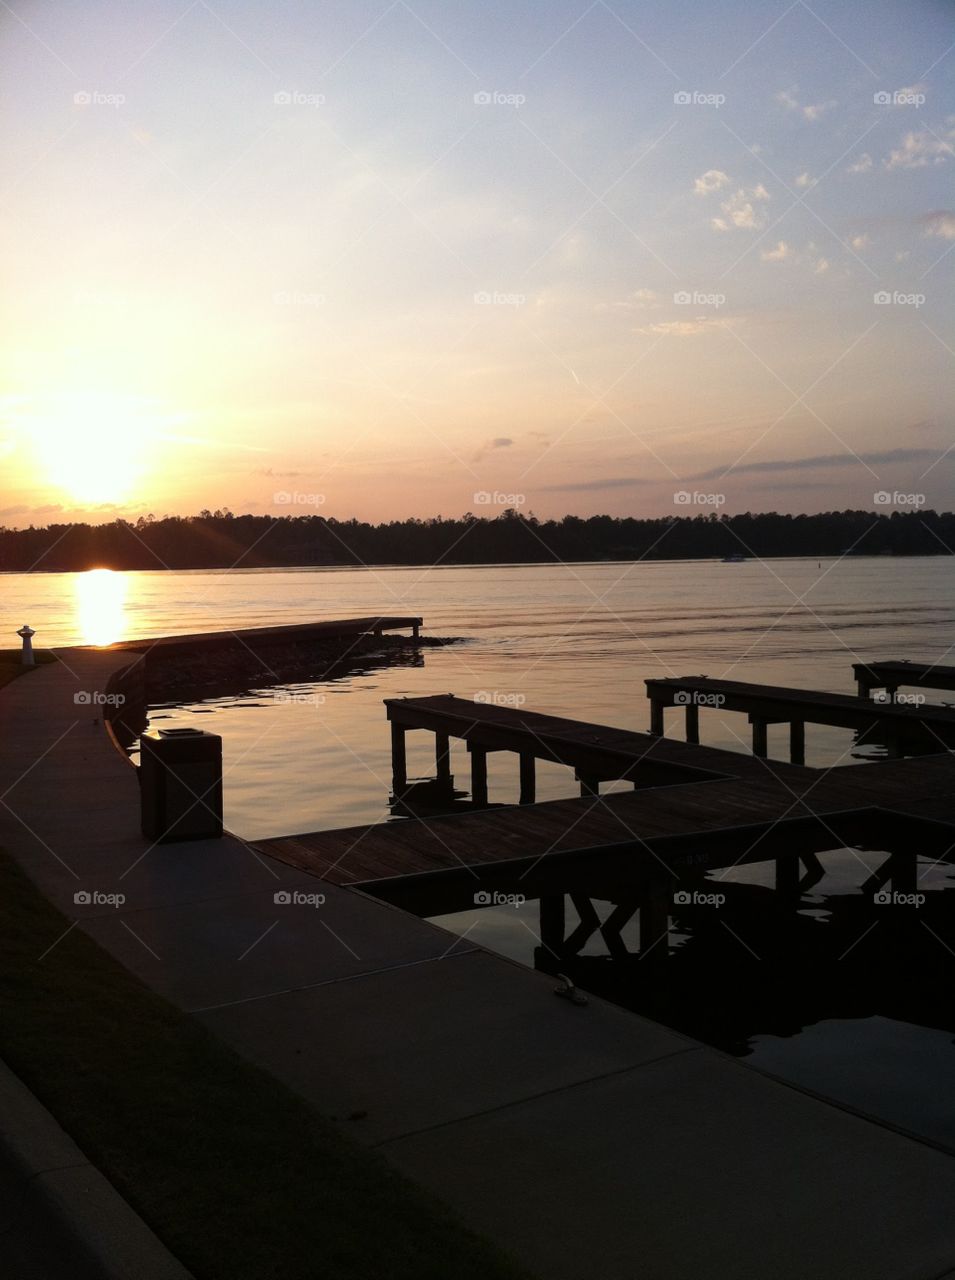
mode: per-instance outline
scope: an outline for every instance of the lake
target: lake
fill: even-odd
[[[851,663],[871,659],[945,660],[955,644],[955,558],[846,558],[830,560],[648,562],[460,567],[2,575],[7,632],[26,622],[37,629],[36,645],[63,645],[376,614],[421,614],[427,635],[458,638],[462,643],[424,651],[419,666],[364,662],[332,681],[306,686],[255,689],[239,697],[155,709],[150,721],[161,728],[191,724],[223,735],[226,823],[246,839],[388,819],[390,741],[382,699],[447,692],[640,730],[650,725],[643,681],[649,676],[698,674],[854,693]],[[753,999],[726,1010],[734,1035],[721,1045],[779,1074],[935,1138],[955,1143],[955,1130],[944,1102],[954,1064],[951,1021],[923,1015],[856,993],[799,1005],[794,992],[786,1003],[788,1022]],[[494,907],[442,919],[443,925],[525,963],[532,963],[534,933],[511,909]],[[865,875],[854,852],[823,855],[827,876],[803,902],[806,922],[835,922]],[[863,763],[877,748],[855,748],[850,731],[807,726],[807,764]],[[748,752],[746,717],[703,710],[701,742]],[[610,985],[612,997],[720,1043],[720,1031],[678,1009],[674,1016]],[[516,802],[517,772],[508,756],[488,757],[491,800]],[[539,765],[538,800],[577,794],[570,770]],[[432,737],[409,735],[409,776],[433,773]],[[955,900],[951,870],[924,865],[920,885]],[[726,876],[744,895],[771,880],[765,867]],[[938,944],[933,976],[950,982],[952,958]],[[786,726],[770,729],[770,753],[784,756]],[[458,743],[451,764],[467,787],[467,754]],[[667,731],[681,734],[679,712]],[[703,966],[715,962],[704,946]]]

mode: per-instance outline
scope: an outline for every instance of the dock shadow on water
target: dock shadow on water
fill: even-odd
[[[807,856],[800,888],[781,893],[772,863],[757,863],[680,882],[673,892],[663,933],[643,897],[602,885],[537,898],[480,889],[474,910],[432,917],[444,927],[527,964],[735,1056],[797,1085],[955,1151],[955,1114],[949,1102],[955,1070],[955,869],[931,858],[846,848]],[[586,1035],[586,1010],[581,1011],[581,1035]]]
[[[253,648],[238,639],[202,654],[190,653],[187,663],[177,652],[157,648],[144,654],[136,686],[138,696],[128,697],[111,719],[116,736],[130,754],[136,756],[139,737],[151,722],[164,719],[172,710],[211,714],[226,706],[258,707],[261,699],[309,703],[323,700],[322,688],[391,667],[423,667],[427,650],[460,643],[456,638],[361,635],[340,643],[297,640]]]

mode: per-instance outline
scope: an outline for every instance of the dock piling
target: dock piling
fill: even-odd
[[[407,768],[406,759],[405,726],[392,720],[391,725],[392,775],[393,790],[396,797],[400,797],[407,788]]]
[[[521,752],[519,756],[520,780],[520,792],[519,803],[523,805],[536,803],[536,757],[530,752]]]
[[[487,759],[487,751],[482,747],[475,744],[469,744],[471,759],[471,788],[472,802],[475,807],[483,808],[488,806]]]

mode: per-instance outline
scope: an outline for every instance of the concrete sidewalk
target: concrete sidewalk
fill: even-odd
[[[608,1280],[691,1277],[937,1280],[955,1269],[955,1158],[800,1093],[684,1037],[594,998],[584,1009],[553,998],[553,980],[526,970],[412,916],[267,859],[236,838],[151,848],[139,833],[137,778],[107,737],[95,707],[75,705],[74,692],[102,690],[124,654],[77,650],[0,690],[0,839],[60,909],[144,981],[198,1018],[248,1059],[267,1069],[453,1206],[463,1220],[514,1253],[544,1280],[578,1280],[596,1270]],[[121,907],[74,905],[79,890],[126,895]],[[275,902],[278,891],[305,896],[298,902]]]

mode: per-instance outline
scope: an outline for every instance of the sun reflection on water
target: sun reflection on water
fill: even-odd
[[[77,603],[77,624],[82,637],[81,643],[98,646],[109,645],[125,636],[125,608],[128,585],[128,575],[100,568],[76,575],[75,580]]]

